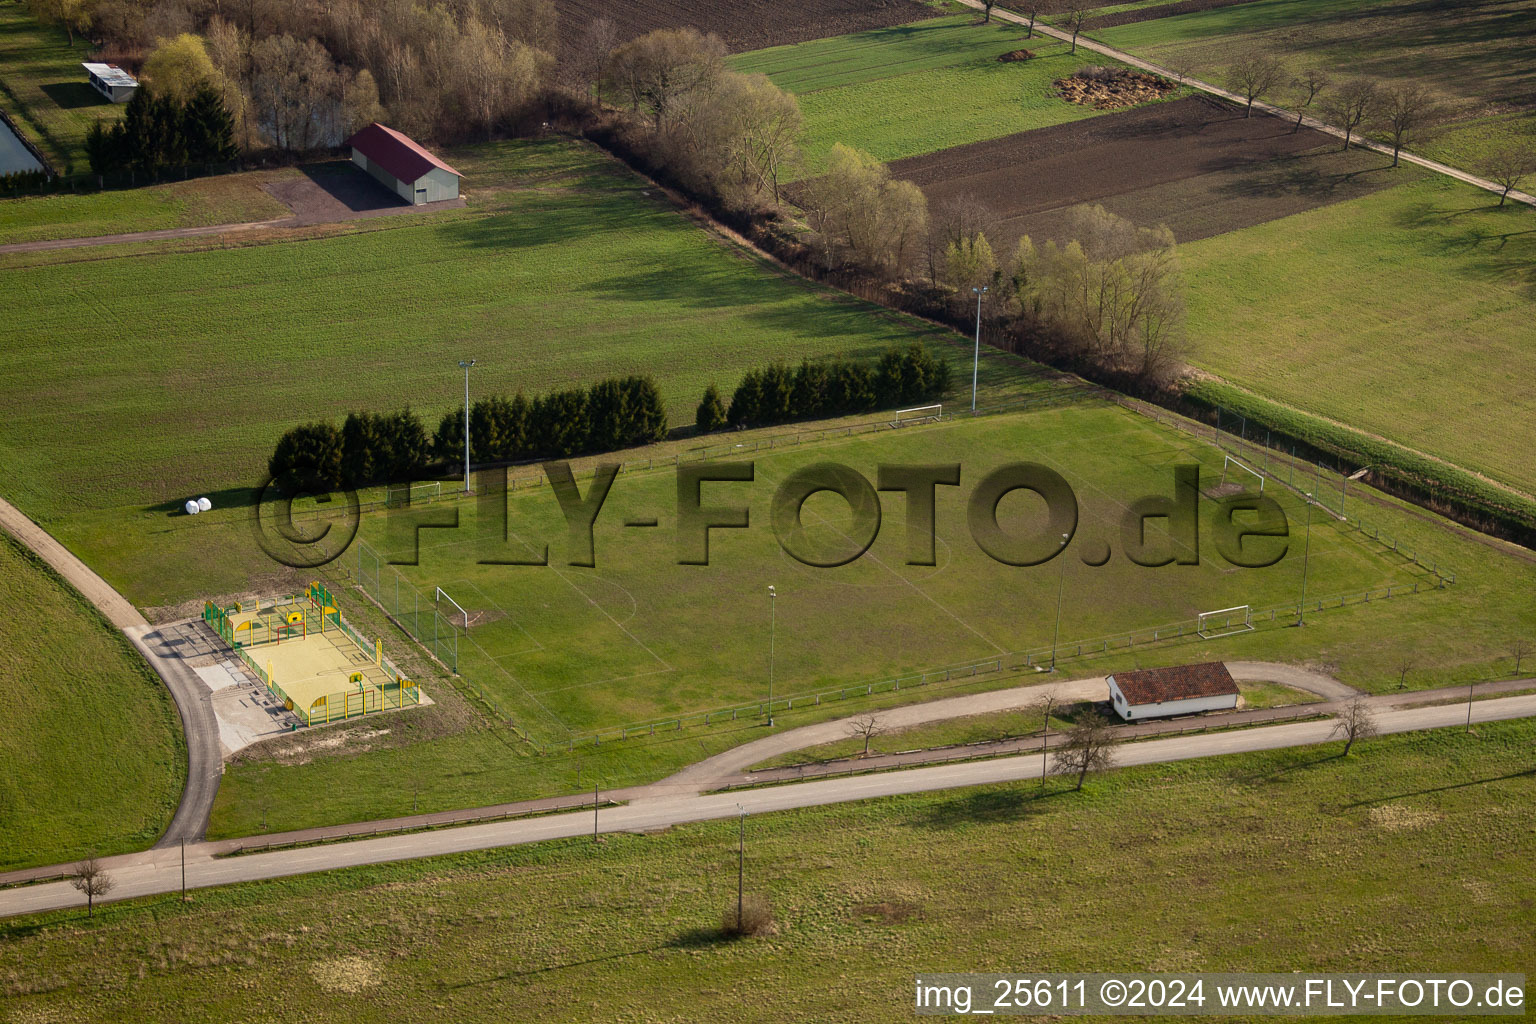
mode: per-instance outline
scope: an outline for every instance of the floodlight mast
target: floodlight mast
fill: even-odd
[[[464,494],[470,494],[470,418],[469,395],[469,371],[476,363],[475,359],[466,360],[460,360],[458,365],[465,370],[464,425],[465,464],[464,483]]]
[[[977,297],[977,306],[975,332],[975,350],[973,360],[973,389],[971,411],[975,414],[977,406],[977,395],[979,376],[979,360],[980,322],[982,298],[988,291],[988,286],[971,288]]]

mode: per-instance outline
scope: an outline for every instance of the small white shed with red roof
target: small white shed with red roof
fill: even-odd
[[[378,123],[373,123],[347,139],[345,144],[352,148],[353,162],[407,201],[416,205],[458,198],[461,175],[455,169],[403,134]]]

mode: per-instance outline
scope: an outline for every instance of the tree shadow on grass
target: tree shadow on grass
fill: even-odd
[[[943,831],[967,824],[1019,822],[1050,812],[1054,807],[1055,798],[1073,793],[1072,788],[1050,787],[1042,789],[1035,784],[1011,786],[1005,789],[989,789],[965,793],[936,805],[911,823],[914,827]]]
[[[704,950],[738,941],[718,928],[696,927],[685,930],[667,941],[629,950],[581,959],[549,964],[522,970],[509,970],[496,975],[465,980],[445,985],[446,989],[457,990],[519,979],[528,979],[569,969],[623,960],[650,953],[671,950]]]
[[[1359,807],[1370,807],[1416,796],[1453,791],[1484,785],[1489,783],[1536,776],[1536,767],[1499,776],[1469,780],[1464,782],[1432,787],[1362,800],[1340,805],[1340,810],[1347,810]]]
[[[1342,759],[1342,747],[1340,752],[1313,758],[1297,759],[1280,767],[1256,773],[1235,775],[1231,777],[1233,782],[1245,785],[1253,785],[1262,783],[1279,781],[1292,773],[1309,771]]]

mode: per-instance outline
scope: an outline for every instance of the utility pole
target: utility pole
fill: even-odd
[[[1300,603],[1298,607],[1298,613],[1297,626],[1304,625],[1307,578],[1310,544],[1310,526],[1312,515],[1312,504],[1313,496],[1310,492],[1305,495],[1307,506],[1306,533],[1305,538],[1303,568]]]
[[[465,466],[465,475],[464,490],[465,494],[470,494],[470,415],[469,392],[469,369],[475,365],[476,360],[460,360],[459,366],[465,370],[464,422]]]
[[[737,805],[740,812],[739,825],[738,870],[738,900],[736,924],[738,932],[743,928],[744,879],[744,826],[746,814],[745,808],[739,802]]]
[[[187,898],[186,872],[185,849],[185,837],[180,839],[181,861],[181,877],[182,898],[185,902]]]
[[[769,699],[767,711],[768,727],[773,727],[774,673],[774,657],[776,626],[776,589],[771,585],[767,588],[770,599],[770,635],[769,680]]]
[[[973,361],[973,390],[971,410],[975,414],[977,407],[977,395],[979,375],[979,357],[980,323],[982,296],[988,292],[988,287],[984,286],[979,288],[973,287],[972,291],[977,295],[977,305],[975,331],[975,351]]]
[[[1059,637],[1064,591],[1065,565],[1064,551],[1071,535],[1063,532],[1057,557],[1062,557],[1059,573],[1058,598],[1052,649],[1051,668],[1052,672],[1056,671],[1057,647],[1059,643]]]

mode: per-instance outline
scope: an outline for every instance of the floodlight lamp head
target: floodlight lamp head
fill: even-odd
[[[775,586],[771,585],[768,587],[768,591],[771,598],[776,596]]]
[[[468,360],[460,360],[458,365],[462,368],[468,369],[469,368],[476,364],[476,360],[472,359]]]

